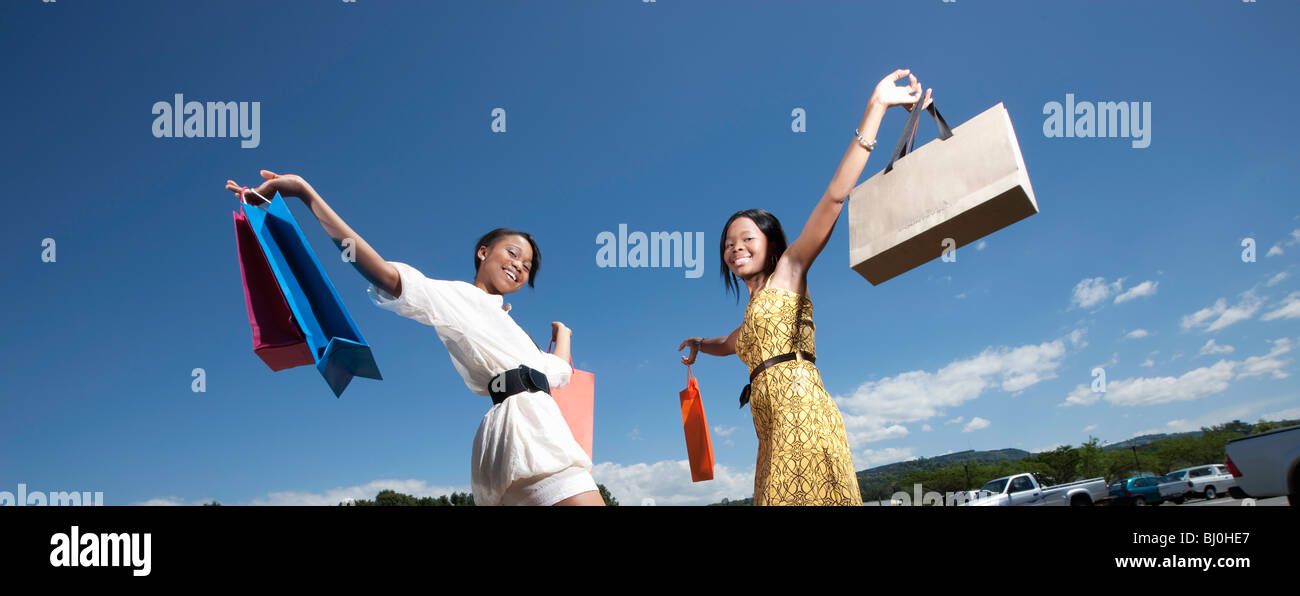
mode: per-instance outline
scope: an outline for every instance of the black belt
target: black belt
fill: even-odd
[[[792,360],[804,360],[815,364],[815,356],[809,352],[803,351],[797,351],[790,353],[784,354],[773,357],[763,362],[752,371],[750,375],[750,383],[743,388],[740,397],[740,407],[744,407],[748,403],[752,382],[760,373],[769,368],[778,364]]]
[[[549,393],[549,384],[545,375],[541,372],[521,364],[518,368],[508,370],[493,377],[489,385],[489,393],[495,405],[501,403],[510,396],[526,392],[538,392]]]

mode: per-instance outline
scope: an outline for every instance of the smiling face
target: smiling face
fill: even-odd
[[[728,227],[724,235],[723,256],[724,263],[733,274],[742,279],[746,279],[756,274],[763,272],[767,253],[767,238],[753,220],[747,217],[737,217]]]
[[[476,282],[481,282],[491,293],[504,295],[517,291],[527,283],[532,273],[533,252],[530,243],[524,237],[512,234],[499,237],[492,242],[490,246],[479,246],[477,254],[481,262],[476,275]]]

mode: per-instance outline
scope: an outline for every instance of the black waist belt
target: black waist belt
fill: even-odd
[[[769,368],[778,364],[792,360],[803,360],[811,363],[815,363],[815,356],[809,352],[803,351],[798,351],[790,353],[784,354],[773,357],[763,362],[752,371],[750,375],[750,383],[743,388],[740,397],[740,407],[744,407],[749,402],[749,398],[752,382],[760,373]]]
[[[493,377],[489,385],[489,393],[495,405],[501,403],[509,397],[520,393],[537,391],[549,394],[549,384],[545,375],[539,371],[521,364],[518,368],[508,370]]]

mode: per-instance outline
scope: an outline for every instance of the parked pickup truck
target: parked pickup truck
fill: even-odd
[[[1236,490],[1231,491],[1233,496],[1260,498],[1287,495],[1291,506],[1300,506],[1300,436],[1300,426],[1291,426],[1229,441],[1226,445],[1227,458],[1226,466],[1236,480]]]
[[[1037,474],[1025,473],[995,479],[988,482],[980,490],[976,499],[962,504],[972,506],[1087,506],[1110,498],[1108,486],[1103,477],[1052,486],[1047,486]]]

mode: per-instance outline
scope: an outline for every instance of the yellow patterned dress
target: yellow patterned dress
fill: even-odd
[[[771,366],[752,380],[750,405],[758,441],[758,451],[755,475],[754,505],[861,505],[862,501],[841,414],[823,387],[819,372],[814,364],[805,360],[792,360]],[[815,355],[813,305],[809,298],[789,291],[766,286],[751,297],[736,343],[736,352],[752,371],[767,359],[799,350]]]

